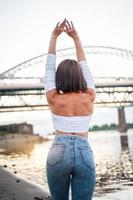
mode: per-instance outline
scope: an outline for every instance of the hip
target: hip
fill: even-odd
[[[77,169],[80,168],[79,172],[80,171],[82,170],[83,166],[88,168],[89,169],[94,170],[95,166],[94,160],[93,153],[91,146],[89,143],[88,139],[80,137],[81,136],[63,135],[58,135],[57,137],[56,135],[49,150],[49,151],[47,159],[47,164],[50,166],[57,166],[63,168],[69,168],[76,167]]]

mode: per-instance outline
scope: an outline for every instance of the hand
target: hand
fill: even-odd
[[[59,23],[61,22],[58,22],[52,33],[52,37],[57,38],[64,30],[66,20],[65,18],[61,24]],[[60,24],[60,25],[59,26],[59,24]]]
[[[65,32],[71,37],[74,39],[78,38],[79,37],[77,32],[71,20],[71,23],[70,23],[66,20],[65,19],[65,23],[64,32]]]

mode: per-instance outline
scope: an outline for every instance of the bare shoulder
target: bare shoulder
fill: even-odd
[[[54,104],[55,100],[55,96],[59,95],[58,94],[56,89],[53,89],[49,90],[46,94],[46,98],[48,102],[50,105]]]
[[[85,93],[90,96],[88,97],[90,98],[92,102],[94,102],[96,97],[96,91],[92,88],[87,88],[86,92]]]
[[[61,103],[62,101],[62,103],[68,100],[68,96],[71,96],[68,94],[59,94],[56,89],[52,89],[50,90],[46,93],[46,97],[48,102],[50,105],[54,105],[58,103]]]

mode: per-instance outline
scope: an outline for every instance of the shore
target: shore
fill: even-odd
[[[48,193],[48,192],[45,191],[44,188],[39,185],[28,182],[12,174],[8,171],[2,168],[0,168],[0,200],[46,200],[44,199],[49,200],[51,199]]]
[[[2,167],[0,169],[0,200],[51,200],[50,194],[41,186],[24,180],[21,178],[11,173],[7,170]],[[127,186],[121,191],[116,192],[112,193],[104,194],[103,196],[99,197],[93,197],[93,200],[111,200],[109,199],[116,200],[132,200],[133,194],[133,187],[131,186]]]
[[[48,136],[47,135],[42,137],[43,136],[41,136],[38,134],[30,134],[16,133],[12,134],[14,133],[9,133],[5,134],[0,134],[0,144],[4,142],[4,141],[8,142],[6,141],[11,141],[15,140],[15,141],[19,140],[23,141],[21,140],[25,141],[26,139],[26,141],[35,142],[39,142],[47,140],[49,140]]]

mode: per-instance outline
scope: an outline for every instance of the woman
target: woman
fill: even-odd
[[[44,84],[46,96],[51,111],[53,123],[55,130],[55,136],[51,146],[48,153],[46,165],[47,178],[52,200],[69,200],[69,188],[71,185],[72,196],[72,200],[91,200],[93,193],[95,185],[95,167],[92,150],[88,141],[88,133],[89,125],[92,115],[93,111],[93,107],[96,95],[94,82],[88,66],[86,60],[83,48],[79,37],[77,31],[76,31],[72,22],[70,23],[65,19],[62,23],[58,23],[54,29],[51,36],[45,70],[45,75]],[[76,51],[77,61],[72,59],[66,59],[61,62],[58,66],[56,71],[55,64],[56,66],[56,42],[58,37],[63,31],[69,36],[73,39],[75,45]]]

